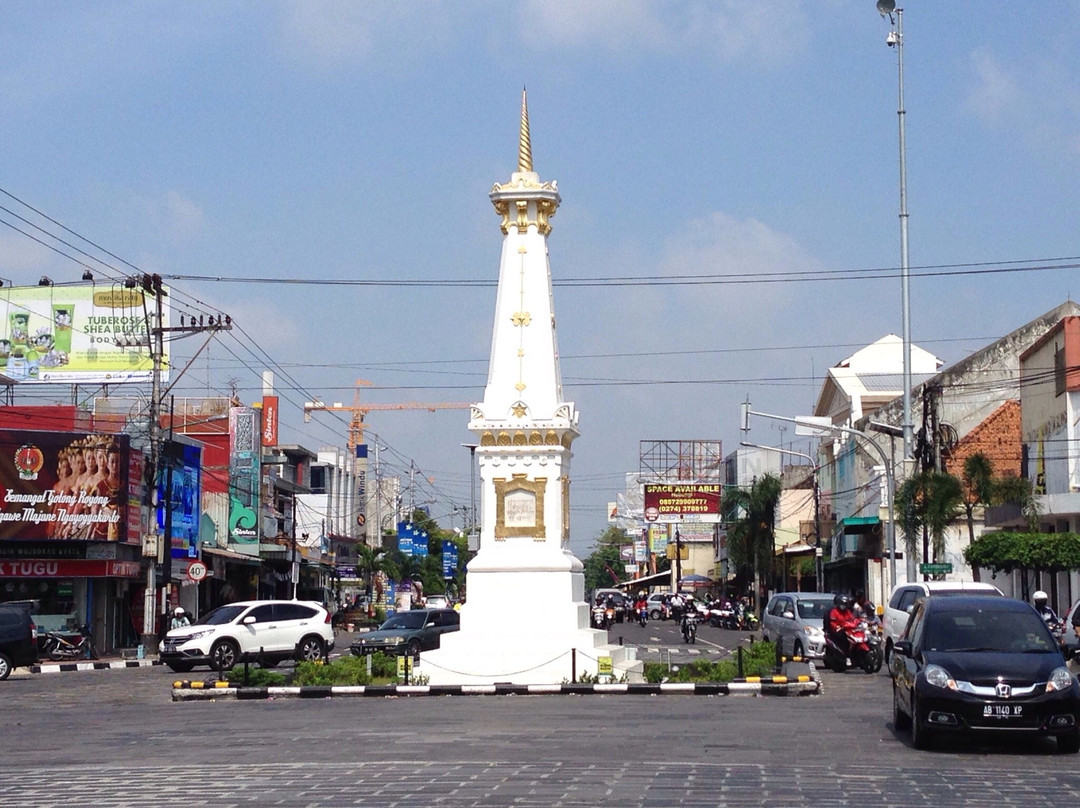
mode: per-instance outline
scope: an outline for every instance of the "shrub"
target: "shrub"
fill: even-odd
[[[286,684],[287,676],[283,673],[259,667],[248,666],[248,674],[245,681],[244,665],[237,665],[225,675],[227,679],[233,686],[246,686],[255,687],[278,686]]]
[[[327,664],[317,662],[298,662],[292,684],[298,686],[351,686],[397,682],[397,657],[377,653],[372,656],[372,674],[368,675],[366,658],[349,655],[340,657]]]
[[[737,656],[734,654],[715,662],[700,660],[669,667],[666,663],[646,662],[644,666],[644,676],[647,682],[658,683],[663,681],[680,682],[729,682],[739,677]],[[775,669],[775,645],[770,642],[759,642],[743,647],[743,676],[759,676],[772,675]]]

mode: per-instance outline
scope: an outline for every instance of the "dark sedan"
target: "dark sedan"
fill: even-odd
[[[439,648],[442,634],[459,630],[460,624],[459,614],[453,609],[403,611],[392,615],[377,630],[365,633],[352,643],[350,648],[352,655],[361,656],[378,651],[387,653],[415,655],[420,652]]]
[[[1008,598],[981,596],[958,596],[918,601],[901,639],[895,645],[892,659],[894,724],[897,729],[911,729],[913,745],[920,749],[930,748],[937,737],[952,733],[975,734],[989,732],[1054,736],[1060,752],[1073,753],[1080,751],[1080,684],[1068,670],[1061,650],[1038,613],[1026,603]]]

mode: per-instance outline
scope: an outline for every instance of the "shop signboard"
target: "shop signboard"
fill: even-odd
[[[228,523],[228,535],[229,549],[249,555],[258,556],[260,539],[258,514],[260,485],[259,475],[260,457],[260,431],[258,427],[258,412],[252,407],[234,407],[229,410],[230,451],[230,499]]]
[[[139,542],[139,536],[128,533],[128,508],[129,438],[125,435],[0,430],[0,540],[80,540],[122,542]]]
[[[151,378],[154,363],[146,341],[149,333],[148,316],[156,310],[158,300],[141,289],[128,289],[118,285],[59,286],[5,287],[0,294],[0,374],[19,383],[113,383],[146,381]],[[163,326],[169,326],[168,289],[163,287]],[[166,353],[162,358],[163,380],[167,380],[170,366],[166,342]]]
[[[644,514],[646,522],[655,523],[677,523],[685,521],[700,522],[721,522],[720,509],[722,490],[721,484],[644,484]]]
[[[276,447],[278,442],[278,410],[279,398],[276,396],[264,395],[262,399],[261,422],[261,446],[266,447]]]
[[[0,560],[0,578],[66,578],[89,577],[110,577],[139,578],[141,573],[139,562],[102,560]]]
[[[459,554],[457,544],[450,540],[443,540],[442,545],[442,559],[443,579],[449,580],[454,578],[459,559]]]

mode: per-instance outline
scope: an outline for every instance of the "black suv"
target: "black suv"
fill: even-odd
[[[26,606],[0,603],[0,681],[8,678],[13,668],[34,664],[38,658],[35,624]]]

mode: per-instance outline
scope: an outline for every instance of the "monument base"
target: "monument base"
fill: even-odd
[[[467,578],[468,601],[461,608],[461,630],[441,636],[441,648],[423,653],[417,671],[432,684],[555,684],[599,676],[602,658],[611,658],[611,681],[643,682],[641,662],[636,659],[636,648],[607,645],[607,632],[589,628],[590,610],[584,599],[584,578],[580,561],[567,551],[530,552],[528,563],[522,563],[508,546],[491,552],[483,551],[470,563]]]

